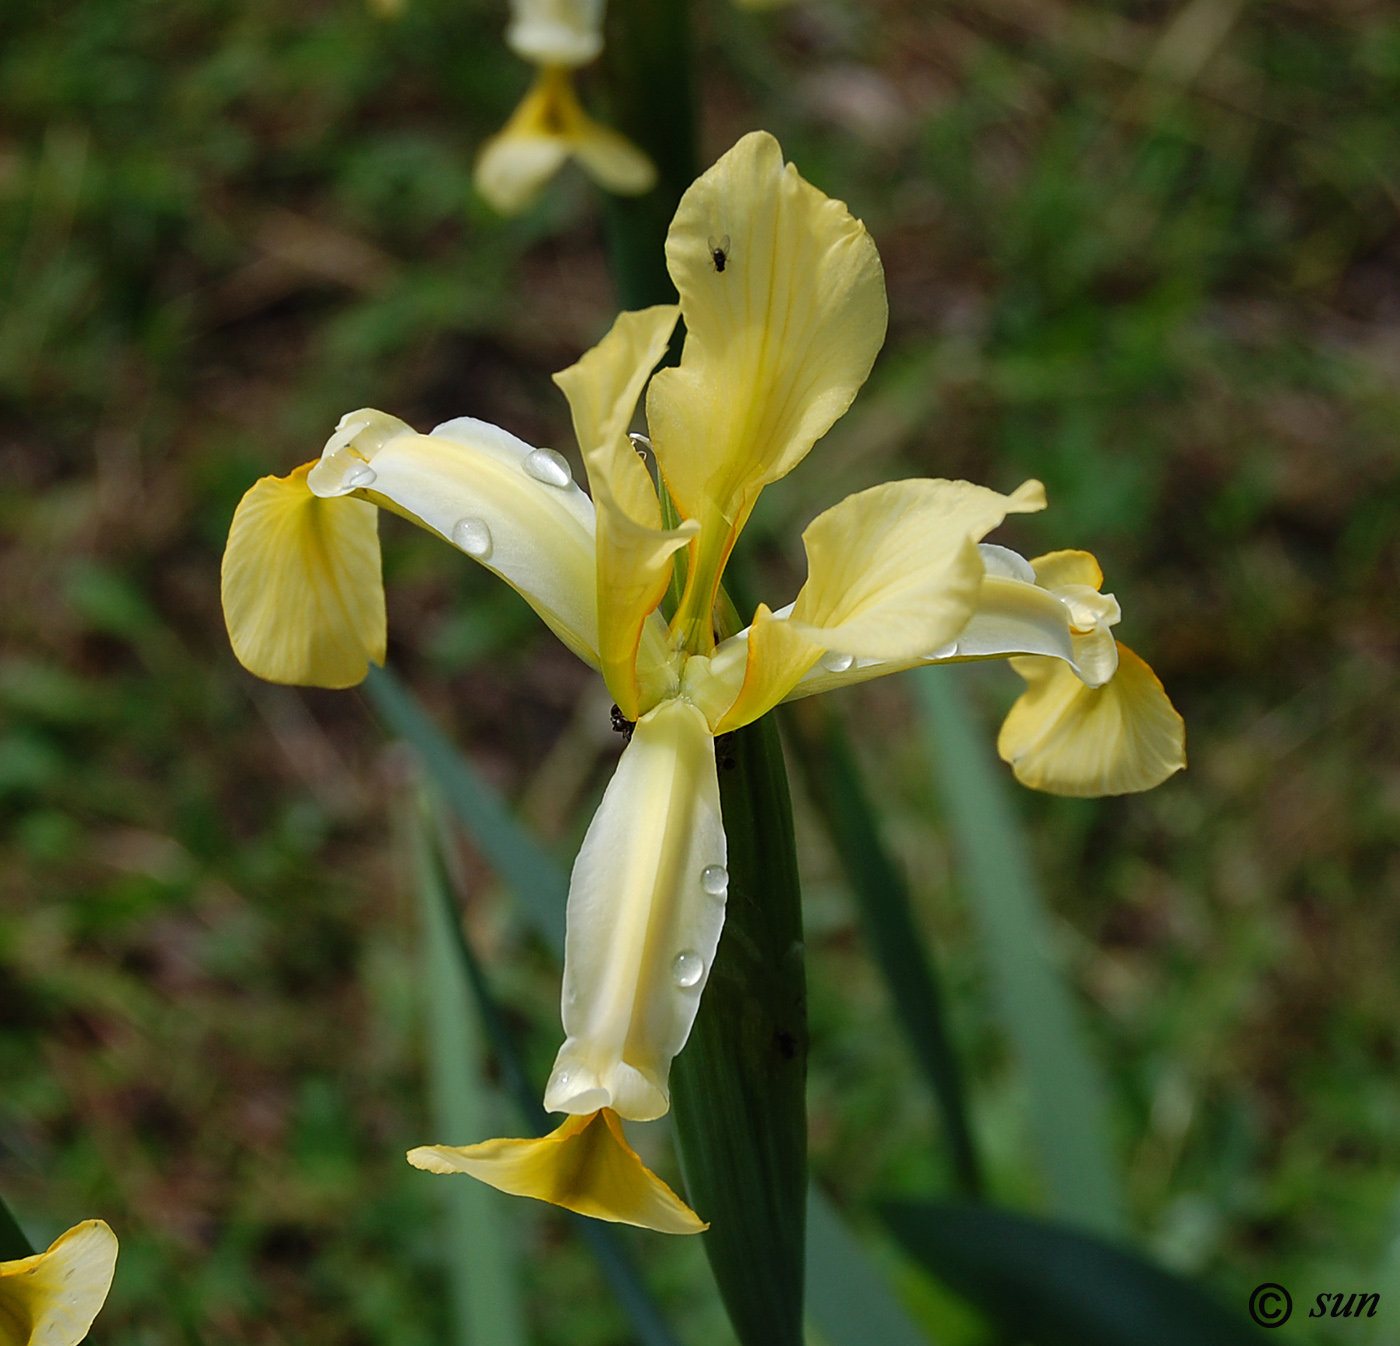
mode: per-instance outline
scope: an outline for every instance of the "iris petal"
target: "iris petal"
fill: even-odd
[[[381,665],[385,657],[386,621],[375,507],[356,499],[319,500],[306,483],[314,464],[306,464],[285,478],[263,477],[242,498],[235,512],[222,564],[222,604],[232,646],[239,661],[255,675],[274,682],[335,688],[350,687],[363,679],[371,662]]]
[[[588,830],[573,869],[568,904],[562,1015],[566,1035],[544,1096],[547,1110],[583,1113],[610,1106],[625,1117],[644,1120],[663,1115],[669,1106],[669,1064],[687,1040],[714,957],[724,919],[723,892],[707,892],[704,876],[724,873],[726,853],[712,735],[701,711],[685,701],[665,701],[640,719]]]
[[[1185,766],[1184,724],[1150,666],[1119,643],[1117,671],[1110,681],[1097,688],[1087,687],[1064,662],[1040,657],[1013,658],[1012,665],[1028,685],[1005,719],[998,741],[998,751],[1024,785],[1049,793],[1085,797],[1123,794],[1151,789]]]
[[[117,1239],[106,1222],[90,1219],[65,1232],[44,1253],[0,1264],[0,1340],[18,1346],[75,1346],[82,1341],[105,1300],[112,1281],[118,1250]]]
[[[419,1147],[409,1152],[408,1159],[415,1167],[436,1173],[466,1173],[504,1192],[540,1199],[590,1217],[630,1224],[669,1234],[695,1234],[709,1227],[658,1177],[647,1168],[626,1141],[615,1113],[605,1109],[587,1115],[570,1117],[551,1134],[535,1139],[495,1139],[464,1147],[442,1145]]]

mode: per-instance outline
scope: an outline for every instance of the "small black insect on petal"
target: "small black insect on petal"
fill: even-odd
[[[614,732],[622,734],[624,738],[624,746],[630,743],[635,727],[635,722],[628,720],[623,714],[618,705],[613,704],[610,711],[611,721],[611,726]]]
[[[729,235],[725,234],[718,240],[713,236],[708,237],[708,248],[716,272],[721,274],[725,271],[729,258],[731,241]]]

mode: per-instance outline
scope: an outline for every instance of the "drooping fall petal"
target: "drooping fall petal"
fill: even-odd
[[[437,426],[430,435],[420,435],[384,414],[367,410],[347,414],[308,478],[309,487],[333,505],[352,494],[389,508],[442,536],[512,585],[571,650],[596,667],[598,663],[593,504],[572,479],[566,460],[548,450],[536,449],[496,426],[468,417]]]
[[[703,713],[685,701],[664,701],[640,719],[588,830],[573,869],[568,904],[562,1015],[566,1035],[544,1096],[547,1110],[585,1113],[609,1106],[624,1116],[642,1121],[663,1115],[669,1106],[669,1064],[687,1040],[718,945],[727,890],[726,854],[712,736]]]
[[[853,495],[815,519],[802,536],[808,557],[808,577],[788,617],[778,618],[761,608],[750,632],[748,660],[742,691],[717,728],[720,733],[752,721],[783,699],[826,652],[836,652],[852,665],[858,658],[888,662],[890,671],[920,660],[960,634],[976,609],[985,569],[977,543],[1009,513],[1043,509],[1045,496],[1039,482],[1028,482],[1009,496],[963,482],[916,479],[884,484]]]
[[[591,1114],[570,1116],[556,1131],[537,1139],[495,1139],[463,1147],[441,1145],[420,1147],[408,1152],[408,1162],[421,1169],[440,1174],[466,1173],[507,1193],[536,1198],[594,1218],[635,1225],[664,1233],[690,1234],[709,1228],[661,1179],[649,1170],[627,1143],[615,1113],[604,1108]]]
[[[363,680],[371,662],[381,665],[385,657],[386,625],[376,508],[358,499],[319,499],[306,484],[314,464],[305,464],[284,478],[263,477],[245,494],[236,509],[222,563],[222,604],[232,647],[240,662],[257,676],[274,682],[335,688],[349,687]]]
[[[671,579],[673,553],[692,537],[699,526],[691,521],[674,530],[663,529],[660,503],[648,471],[626,437],[642,387],[666,348],[680,310],[673,306],[658,306],[640,312],[622,312],[607,336],[574,365],[554,376],[570,403],[575,431],[587,468],[597,514],[597,575],[599,650],[603,675],[624,717],[635,721],[641,711],[638,657],[648,617],[659,604]],[[650,672],[665,662],[664,624],[644,668]]]
[[[684,194],[667,238],[667,263],[680,295],[687,334],[680,367],[664,369],[652,380],[647,399],[648,425],[666,481],[682,515],[702,522],[693,568],[692,622],[707,623],[719,572],[762,487],[789,472],[846,409],[865,380],[886,333],[887,306],[879,255],[863,225],[784,163],[778,141],[763,131],[746,135]]]
[[[655,184],[655,169],[646,155],[626,138],[589,117],[577,99],[570,70],[564,65],[546,65],[505,127],[483,146],[475,171],[476,186],[491,206],[504,215],[524,210],[572,154],[599,185],[616,194],[633,195],[648,191]]]
[[[112,1281],[118,1250],[117,1239],[108,1225],[99,1219],[81,1223],[60,1236],[44,1253],[0,1264],[0,1341],[6,1346],[75,1346],[83,1340],[106,1299]]]
[[[998,741],[998,751],[1024,785],[1055,794],[1088,797],[1129,793],[1151,789],[1185,766],[1184,724],[1150,666],[1119,643],[1117,670],[1111,680],[1096,688],[1088,687],[1065,662],[1041,657],[1015,658],[1011,664],[1028,685],[1005,719]]]

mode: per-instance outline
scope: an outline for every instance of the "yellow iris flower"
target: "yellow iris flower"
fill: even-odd
[[[594,60],[602,50],[603,0],[512,0],[512,19],[506,39],[514,51],[537,66],[537,79],[504,129],[483,146],[475,171],[476,186],[484,198],[501,214],[514,214],[526,208],[571,155],[602,188],[621,196],[648,192],[657,180],[654,166],[644,153],[623,136],[589,117],[580,105],[573,84],[572,70]]]
[[[885,338],[887,307],[880,257],[862,223],[801,178],[769,134],[748,134],[685,193],[668,234],[666,257],[681,303],[621,314],[601,342],[555,379],[567,396],[592,495],[582,493],[563,458],[474,419],[451,420],[425,436],[376,410],[347,414],[316,463],[254,485],[236,511],[224,564],[224,602],[234,649],[248,669],[273,680],[345,687],[384,657],[384,612],[374,507],[390,508],[443,536],[513,585],[574,652],[598,669],[634,732],[588,831],[571,875],[562,1002],[565,1039],[546,1089],[545,1107],[569,1117],[550,1137],[413,1150],[411,1162],[437,1172],[458,1171],[586,1213],[679,1233],[704,1226],[626,1146],[617,1118],[653,1119],[668,1111],[668,1067],[687,1039],[719,940],[727,895],[726,850],[713,737],[751,722],[781,702],[926,662],[1009,657],[1029,685],[1003,726],[999,748],[1024,784],[1062,794],[1103,794],[1150,789],[1184,764],[1182,723],[1150,669],[1111,637],[1120,610],[1086,552],[1059,552],[1031,561],[981,540],[1009,514],[1044,508],[1043,488],[1033,480],[1007,495],[961,481],[918,479],[888,483],[854,494],[816,518],[803,534],[809,573],[794,602],[776,612],[762,605],[747,630],[718,633],[723,567],[763,487],[790,472],[851,404]],[[627,435],[644,387],[650,442],[679,522],[666,527],[656,488]],[[682,315],[687,330],[681,363],[653,374]],[[659,608],[681,559],[684,588],[669,622]]]
[[[116,1237],[104,1221],[90,1219],[65,1232],[42,1254],[0,1263],[0,1346],[75,1346],[83,1340],[105,1300],[113,1278],[118,1248]]]

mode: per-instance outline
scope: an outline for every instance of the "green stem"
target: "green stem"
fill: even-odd
[[[658,170],[657,186],[641,197],[604,197],[610,258],[621,307],[631,309],[676,301],[676,292],[665,266],[664,240],[678,202],[696,175],[696,121],[692,82],[691,43],[687,0],[611,0],[604,61],[606,93],[612,125],[647,152]]]
[[[676,1129],[689,1197],[711,1227],[704,1237],[711,1267],[742,1346],[802,1346],[806,1173],[805,1088],[807,1033],[800,894],[788,786],[776,727],[766,718],[719,741],[721,802],[728,844],[729,893],[724,931],[689,1042],[672,1066],[671,1079]]]

